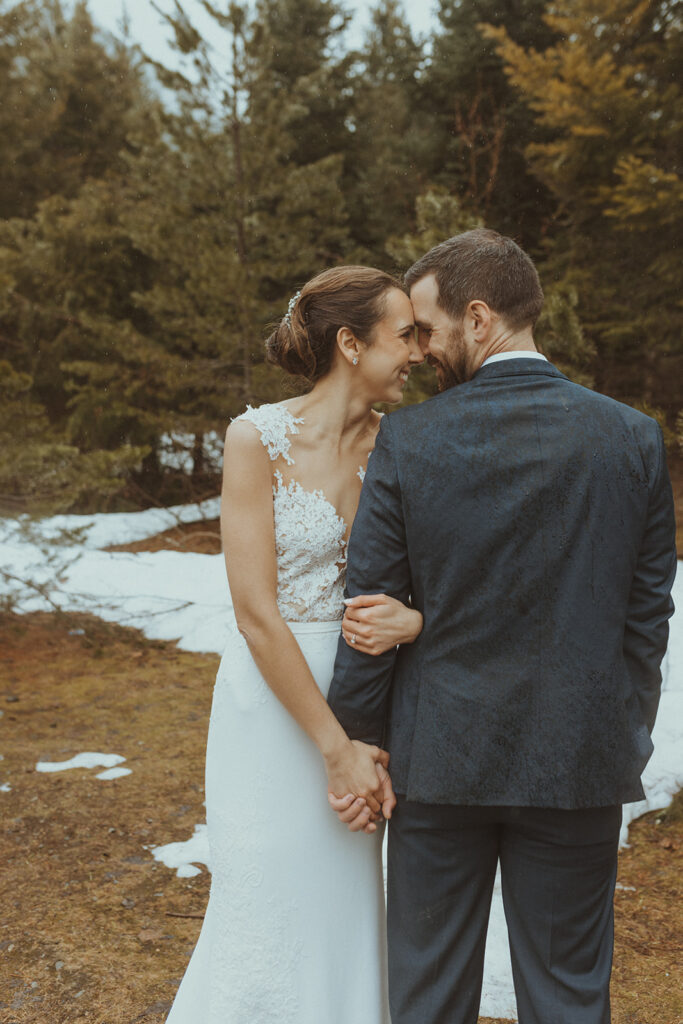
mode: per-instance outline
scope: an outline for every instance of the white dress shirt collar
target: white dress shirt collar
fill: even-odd
[[[544,355],[537,351],[510,351],[498,353],[490,356],[483,362],[481,368],[487,365],[506,360],[520,358],[528,358],[548,361]]]

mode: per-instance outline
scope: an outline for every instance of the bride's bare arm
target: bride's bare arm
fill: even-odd
[[[325,760],[329,789],[340,797],[350,793],[366,801],[373,812],[377,811],[383,799],[376,770],[376,762],[387,764],[388,756],[377,747],[349,740],[318,688],[296,640],[280,614],[277,603],[277,570],[273,513],[271,464],[257,432],[251,424],[237,421],[228,427],[225,446],[221,511],[221,531],[229,583],[237,624],[261,673],[275,695],[317,746]]]
[[[399,600],[384,594],[360,595],[346,601],[347,608],[342,625],[342,631],[347,644],[364,653],[376,656],[400,644],[412,643],[422,631],[423,617],[419,611],[408,607]]]

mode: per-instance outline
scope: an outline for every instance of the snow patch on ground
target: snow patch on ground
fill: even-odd
[[[113,767],[96,774],[96,778],[103,780],[112,780],[132,773],[131,768],[119,767]]]
[[[91,769],[97,767],[112,768],[126,760],[122,755],[96,752],[82,752],[65,761],[59,762],[38,762],[35,767],[36,772],[49,773],[59,772],[75,768],[84,768]],[[105,773],[100,773],[99,777],[103,777]]]
[[[0,786],[0,792],[9,792],[11,791],[11,787],[9,783],[6,782],[1,785]]]
[[[83,546],[91,550],[119,544],[125,544],[144,539],[183,523],[214,519],[220,515],[220,498],[216,497],[202,502],[161,508],[152,508],[137,512],[125,513],[97,513],[89,515],[57,515],[39,521],[37,535],[44,541],[53,541],[59,539],[65,531],[77,531],[83,534]],[[22,526],[29,521],[25,517],[0,519],[0,544],[10,544],[13,540],[22,544]]]
[[[65,563],[58,590],[52,590],[51,599],[63,611],[90,611],[104,619],[142,630],[150,638],[179,642],[184,650],[222,652],[227,636],[230,602],[223,556],[167,551],[131,553],[102,551],[103,547],[144,539],[179,523],[214,518],[219,515],[220,499],[212,499],[197,505],[178,506],[167,509],[152,509],[137,513],[56,516],[42,521],[29,538],[23,534],[18,520],[0,520],[0,594],[10,586],[3,583],[2,570],[17,579],[29,579],[41,585],[50,582],[54,574],[41,547],[63,536],[63,531],[78,531],[83,537],[83,542],[61,544],[57,550]],[[15,598],[17,612],[52,611],[53,606],[39,593],[23,587]]]
[[[201,873],[201,869],[195,865],[199,863],[206,865],[209,870],[209,848],[207,828],[206,824],[196,824],[194,830],[194,834],[189,840],[171,843],[154,847],[147,847],[155,859],[171,869],[175,869],[177,876],[185,878],[195,876]]]

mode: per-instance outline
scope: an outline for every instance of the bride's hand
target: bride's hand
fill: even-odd
[[[373,815],[365,801],[350,794],[340,798],[328,792],[328,799],[332,808],[341,822],[346,825],[351,832],[363,831],[367,834],[371,834],[377,830],[376,822],[383,818],[388,820],[391,816],[397,802],[390,776],[383,764],[377,762],[375,766],[382,788],[382,800],[381,815]]]
[[[364,653],[372,655],[378,655],[400,644],[411,643],[419,636],[423,625],[423,616],[419,611],[408,607],[396,599],[383,594],[376,595],[360,595],[346,601],[346,611],[342,624],[342,633],[347,644]]]
[[[347,740],[340,749],[336,750],[325,758],[328,781],[328,791],[339,797],[350,794],[365,801],[371,813],[376,815],[380,810],[383,798],[382,782],[378,776],[376,763],[388,768],[389,754],[378,747],[360,742]]]

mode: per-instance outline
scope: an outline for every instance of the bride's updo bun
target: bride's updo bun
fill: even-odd
[[[385,314],[386,294],[394,288],[403,289],[401,284],[390,275],[379,270],[362,266],[341,266],[323,272],[307,282],[292,300],[288,311],[266,342],[266,349],[269,362],[276,364],[288,373],[314,383],[329,371],[336,347],[339,328],[346,327],[363,343],[371,344],[373,330]]]

